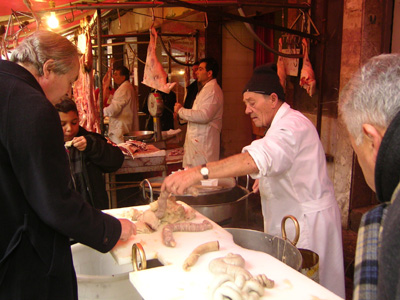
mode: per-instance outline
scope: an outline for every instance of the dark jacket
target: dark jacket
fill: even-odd
[[[78,193],[69,189],[69,168],[64,146],[63,133],[58,113],[53,106],[46,98],[36,79],[23,67],[8,61],[0,61],[0,145],[0,299],[77,299],[77,288],[75,272],[73,268],[69,237],[102,252],[108,252],[117,242],[121,233],[121,226],[118,220],[95,209],[82,199]]]
[[[378,254],[378,299],[383,300],[387,300],[400,299],[400,258],[399,254],[400,248],[400,194],[398,190],[400,188],[399,184],[400,180],[400,113],[398,113],[387,129],[381,143],[378,153],[375,170],[375,183],[377,196],[380,202],[390,202],[392,199],[392,204],[388,207],[386,217],[383,223],[383,228],[381,236],[381,245]]]
[[[67,149],[67,151],[71,167],[71,171],[74,178],[73,182],[76,190],[83,196],[83,198],[93,206],[99,209],[105,209],[109,208],[109,201],[107,193],[105,189],[105,183],[103,173],[109,173],[114,172],[120,168],[124,160],[124,156],[121,150],[117,147],[107,142],[105,138],[99,134],[88,131],[80,126],[77,136],[85,136],[87,143],[86,149],[82,152],[73,147]]]
[[[191,109],[193,105],[195,99],[199,90],[198,89],[198,82],[199,81],[195,80],[190,85],[186,87],[187,91],[187,92],[184,103],[184,108]]]
[[[192,107],[196,97],[199,90],[199,84],[197,80],[196,80],[186,87],[187,92],[185,98],[183,107],[187,109],[192,109]],[[186,125],[188,121],[178,118],[178,121],[180,125]]]

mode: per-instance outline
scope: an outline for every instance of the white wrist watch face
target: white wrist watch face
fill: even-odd
[[[200,169],[200,173],[204,176],[202,177],[208,177],[209,173],[209,171],[207,167],[204,167]]]

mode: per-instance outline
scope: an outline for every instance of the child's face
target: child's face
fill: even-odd
[[[76,112],[72,111],[66,112],[68,113],[59,112],[59,115],[61,120],[61,124],[63,129],[64,137],[64,142],[70,141],[77,135],[79,128],[79,118]]]

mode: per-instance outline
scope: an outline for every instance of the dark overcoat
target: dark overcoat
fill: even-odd
[[[65,153],[62,130],[58,113],[50,102],[46,99],[45,94],[36,80],[26,69],[12,62],[0,61],[0,237],[0,299],[77,299],[76,279],[69,242],[69,237],[102,252],[108,252],[120,238],[121,226],[118,220],[95,209],[86,202],[75,192],[68,188],[69,176],[68,162]]]

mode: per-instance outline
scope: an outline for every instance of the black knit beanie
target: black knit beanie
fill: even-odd
[[[260,66],[256,67],[253,72],[253,74],[251,78],[246,85],[242,93],[249,92],[253,92],[262,94],[269,95],[273,93],[276,93],[280,101],[285,101],[285,95],[278,76],[277,73],[277,67],[275,63],[270,63]]]

